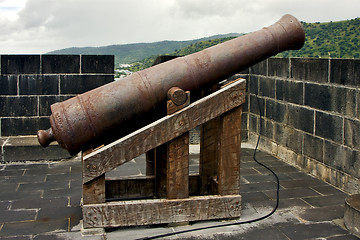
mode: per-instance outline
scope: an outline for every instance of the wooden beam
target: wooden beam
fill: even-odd
[[[133,197],[135,198],[140,197],[149,198],[153,198],[155,194],[154,190],[155,188],[155,176],[139,176],[135,177],[127,177],[116,179],[106,179],[105,183],[106,191],[106,200],[123,199],[128,199]],[[199,195],[199,188],[200,178],[199,174],[190,174],[189,179],[189,195],[194,196]]]
[[[219,141],[220,141],[218,165],[218,194],[223,195],[236,194],[240,194],[240,162],[241,140],[241,127],[242,105],[223,114],[220,118],[220,130]]]
[[[165,199],[140,200],[112,202],[101,204],[89,204],[83,206],[83,228],[109,227],[130,226],[136,226],[154,224],[174,223],[188,221],[194,221],[216,219],[235,218],[240,216],[241,208],[241,195],[229,195],[227,196],[207,196],[193,197],[185,199],[175,199],[171,200]]]
[[[105,174],[102,175],[90,181],[83,184],[82,191],[83,204],[105,203]]]
[[[171,115],[167,116],[148,125],[120,139],[89,154],[84,157],[84,164],[91,167],[84,169],[83,182],[87,182],[117,167],[150,150],[163,144],[204,123],[232,109],[241,105],[245,100],[245,93],[246,81],[242,79],[206,97]]]

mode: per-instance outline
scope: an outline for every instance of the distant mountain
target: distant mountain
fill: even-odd
[[[165,41],[149,43],[139,43],[118,45],[114,45],[98,47],[75,47],[52,51],[46,54],[84,54],[107,55],[115,55],[115,64],[124,63],[130,63],[138,61],[154,55],[158,55],[170,53],[176,51],[196,42],[205,41],[213,39],[223,38],[228,37],[235,37],[241,35],[237,33],[230,33],[228,34],[221,35],[216,35],[199,39],[184,41]]]

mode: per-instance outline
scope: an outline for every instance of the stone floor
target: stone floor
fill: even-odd
[[[279,209],[271,216],[263,220],[249,224],[238,224],[244,221],[258,218],[270,213],[276,202],[276,185],[274,177],[265,169],[254,162],[252,158],[253,150],[249,148],[242,148],[241,171],[242,216],[239,220],[221,221],[209,221],[193,223],[189,225],[173,227],[164,226],[132,227],[127,228],[107,229],[102,235],[82,236],[81,231],[81,209],[80,205],[81,191],[81,163],[78,158],[59,162],[0,164],[0,239],[138,239],[176,232],[184,231],[161,239],[289,239],[293,240],[300,239],[359,239],[349,233],[343,226],[344,200],[347,194],[293,167],[264,152],[257,153],[257,158],[275,171],[280,179],[280,202]],[[117,169],[108,175],[140,175],[145,173],[144,157],[140,156]],[[193,146],[190,162],[190,172],[198,171],[198,155],[197,148]],[[192,231],[187,230],[213,226],[221,227]],[[224,224],[235,224],[231,226],[220,226]]]

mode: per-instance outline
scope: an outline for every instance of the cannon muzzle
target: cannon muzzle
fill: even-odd
[[[51,129],[38,131],[38,138],[41,146],[47,146],[51,141],[55,140],[72,154],[92,147],[96,147],[121,137],[145,125],[154,120],[155,113],[159,111],[159,107],[166,99],[168,90],[175,87],[188,91],[198,90],[210,84],[215,84],[261,61],[282,51],[299,49],[303,46],[305,38],[304,30],[300,22],[294,17],[290,15],[286,15],[272,25],[255,32],[242,36],[193,54],[177,58],[169,61],[135,73],[121,80],[110,83],[62,102],[51,105],[51,114],[50,119]]]

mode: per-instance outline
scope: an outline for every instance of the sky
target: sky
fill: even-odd
[[[234,33],[246,33],[258,30],[275,22],[285,14],[292,14],[301,21],[308,22],[324,22],[345,20],[360,17],[360,5],[359,0],[125,0],[4,0],[0,0],[0,54],[42,54],[51,51],[71,47],[95,47],[116,44],[122,44],[144,42],[153,42],[167,40],[190,40],[219,34]]]

